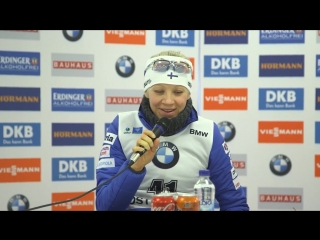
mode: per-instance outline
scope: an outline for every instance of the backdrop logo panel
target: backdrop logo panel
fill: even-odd
[[[29,52],[7,51],[0,51],[0,74],[5,75],[27,75],[40,76],[40,52]]]
[[[67,40],[72,42],[77,41],[81,38],[83,34],[83,30],[63,30],[63,35]]]
[[[318,88],[316,89],[315,98],[315,110],[320,110],[320,88]]]
[[[315,122],[315,142],[316,144],[320,144],[320,122]]]
[[[40,146],[40,123],[0,123],[0,147],[19,147]]]
[[[94,124],[92,123],[52,123],[52,146],[93,146],[94,144]]]
[[[247,155],[245,154],[231,154],[231,158],[233,165],[236,170],[239,176],[240,175],[247,175]]]
[[[315,177],[320,177],[320,155],[315,155]]]
[[[294,209],[301,210],[303,210],[303,188],[269,188],[261,187],[259,188],[258,189],[258,208],[261,209],[266,209],[283,210],[285,209],[294,211]]]
[[[82,197],[75,200],[69,202],[52,205],[51,210],[54,211],[94,211],[95,205],[94,192],[90,192]],[[55,192],[57,193],[52,193],[52,202],[59,202],[75,198],[85,193],[86,192]]]
[[[248,97],[248,93],[247,88],[205,88],[204,91],[204,110],[247,110]]]
[[[234,138],[236,133],[236,129],[234,125],[231,122],[227,121],[223,121],[219,123],[218,124],[219,130],[225,141],[225,142],[229,142]]]
[[[320,77],[320,55],[316,55],[316,77]]]
[[[259,91],[259,110],[303,110],[304,108],[304,89],[302,88],[260,88]]]
[[[79,89],[59,88],[52,88],[52,100],[52,111],[94,111],[94,89]]]
[[[94,158],[84,158],[78,157],[80,158],[52,158],[52,181],[68,181],[89,180],[94,180]]]
[[[292,167],[292,163],[290,159],[290,158],[285,155],[281,154],[278,154],[271,159],[269,165],[271,172],[277,176],[283,176],[289,173]]]
[[[7,204],[7,210],[10,211],[23,211],[29,209],[30,203],[27,197],[21,194],[16,194],[10,198]]]
[[[93,77],[94,75],[94,55],[92,54],[70,54],[52,53],[51,56],[51,68],[52,76],[78,77]]]
[[[0,30],[0,38],[9,39],[13,39],[30,40],[40,40],[40,35],[39,30]]]
[[[231,56],[232,55],[218,56],[212,55],[210,56],[204,56],[204,77],[247,77],[248,75],[248,56],[239,56],[235,55]]]
[[[119,76],[124,77],[129,77],[134,73],[135,69],[135,63],[133,59],[129,56],[126,55],[119,57],[116,62],[115,66],[116,72],[117,72]]]
[[[316,38],[316,42],[319,43],[320,43],[320,30],[317,30]]]
[[[156,30],[156,45],[169,46],[184,46],[186,47],[191,46],[191,47],[195,46],[195,41],[194,30]]]
[[[128,44],[141,45],[145,45],[146,43],[146,30],[105,30],[104,40],[106,44]]]
[[[40,182],[41,180],[41,162],[40,158],[7,158],[3,159],[0,159],[0,183],[27,182]]]
[[[193,66],[192,79],[193,81],[195,79],[194,75],[195,77],[195,66],[196,68],[195,63],[195,59],[192,57],[190,57],[188,58],[190,62],[191,62]]]
[[[304,141],[304,122],[300,121],[259,121],[258,124],[258,143],[303,143]]]
[[[0,110],[26,111],[40,111],[40,88],[25,88],[5,87],[0,87]]]
[[[248,44],[248,30],[205,30],[204,33],[204,44]]]
[[[303,77],[304,75],[304,55],[260,55],[259,58],[259,76],[262,77]]]
[[[143,91],[141,90],[136,90],[106,89],[105,92],[105,111],[114,112],[131,111],[138,110],[140,104],[142,100],[143,95]]]
[[[305,30],[260,30],[260,44],[279,44],[298,43],[304,43],[305,41]]]

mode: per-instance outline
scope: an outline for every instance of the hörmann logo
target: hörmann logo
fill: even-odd
[[[52,146],[93,146],[94,144],[94,124],[92,123],[52,123]]]
[[[0,123],[0,147],[15,147],[28,146],[26,147],[33,146],[40,146],[40,134],[41,130],[40,127],[40,123]]]
[[[193,47],[195,41],[194,30],[156,30],[156,45],[171,46],[184,46],[188,47],[189,46]]]
[[[205,30],[204,33],[204,43],[207,44],[248,44],[248,30]]]
[[[303,110],[304,108],[304,89],[302,88],[260,88],[259,91],[259,110]]]
[[[320,77],[320,55],[316,55],[316,77]]]
[[[205,88],[204,91],[204,110],[247,110],[247,104],[248,100],[247,93],[247,89],[245,88],[224,88],[226,89],[220,88]]]
[[[259,58],[259,76],[262,77],[303,77],[304,75],[304,55],[260,55]]]
[[[320,88],[316,88],[315,91],[315,110],[320,110]]]
[[[25,182],[40,182],[41,180],[41,159],[39,158],[6,158],[4,159],[0,159],[0,182],[2,183]]]
[[[40,76],[40,52],[28,52],[8,51],[0,51],[0,75],[27,75]]]
[[[84,158],[81,157],[77,158],[52,158],[52,181],[69,181],[90,180],[94,180],[94,158]]]
[[[104,39],[106,44],[126,44],[145,45],[146,43],[146,30],[105,30],[105,39]]]
[[[34,88],[4,87],[0,87],[0,110],[7,111],[40,111],[40,88]]]
[[[304,143],[304,122],[300,121],[259,121],[258,124],[258,143]]]
[[[305,30],[260,30],[260,44],[279,44],[298,43],[304,43],[305,41]]]

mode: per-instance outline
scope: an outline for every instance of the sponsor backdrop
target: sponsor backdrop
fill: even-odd
[[[53,30],[0,30],[0,183],[1,187],[0,210],[17,211],[78,197],[95,187],[95,170],[105,134],[110,123],[119,111],[137,110],[142,98],[144,81],[143,76],[145,61],[153,55],[166,50],[179,50],[189,57],[194,66],[192,93],[193,103],[199,114],[216,122],[230,150],[233,163],[244,187],[251,210],[298,210],[319,210],[320,182],[320,52],[319,48],[320,30]],[[95,194],[92,192],[71,202],[41,208],[36,210],[59,211],[95,211]],[[219,203],[214,207],[219,211]]]

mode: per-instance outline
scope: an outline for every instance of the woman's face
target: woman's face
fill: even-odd
[[[156,84],[148,89],[145,93],[145,97],[149,98],[150,106],[152,111],[159,119],[165,117],[171,119],[175,117],[182,111],[183,111],[186,105],[187,101],[190,97],[189,90],[184,87],[179,85],[163,84]]]

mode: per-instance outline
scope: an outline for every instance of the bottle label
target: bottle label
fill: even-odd
[[[202,187],[204,188],[196,189],[195,188],[195,192],[198,197],[200,201],[200,211],[213,211],[214,209],[214,203],[215,189],[213,189],[209,187]]]

